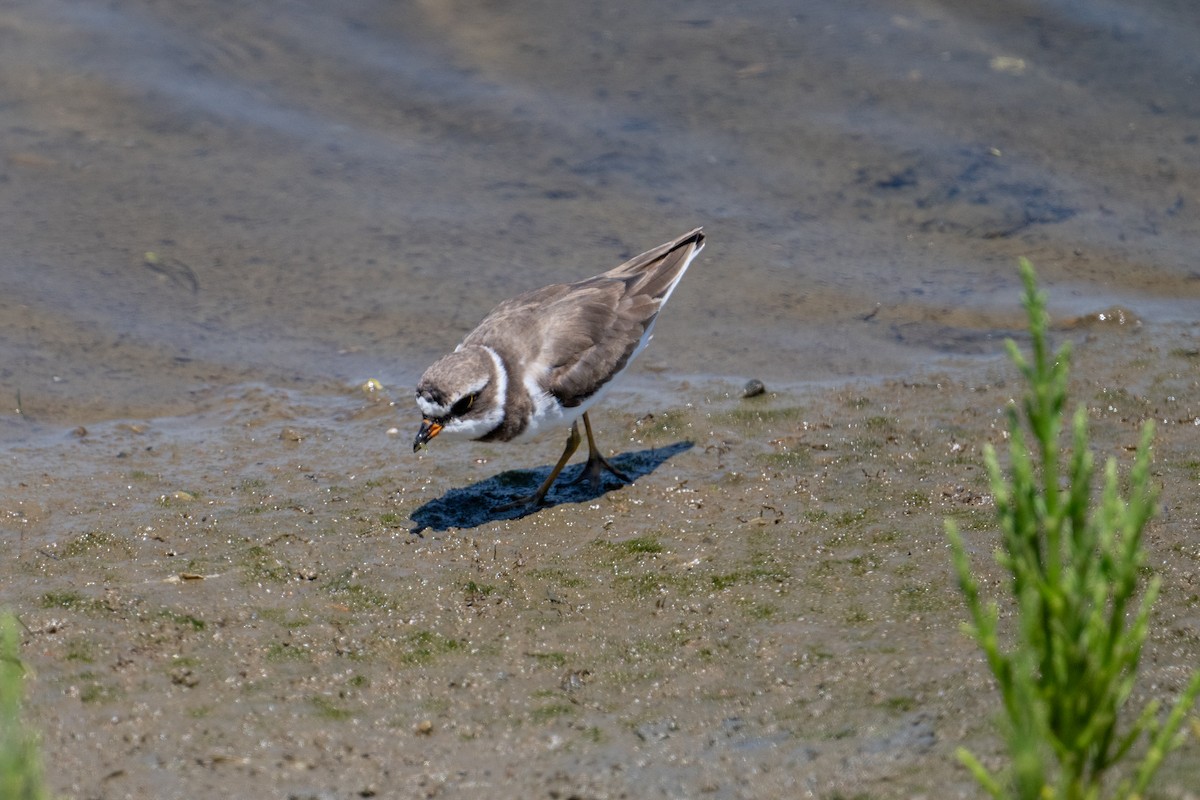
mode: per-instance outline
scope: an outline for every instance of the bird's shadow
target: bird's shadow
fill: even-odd
[[[502,511],[497,508],[523,495],[531,495],[551,471],[551,465],[525,470],[509,470],[464,487],[450,489],[443,495],[420,506],[410,515],[414,525],[412,533],[420,535],[426,530],[443,531],[451,528],[468,529],[493,521],[519,518],[558,504],[587,502],[622,484],[616,476],[604,471],[601,486],[593,487],[587,479],[572,485],[573,480],[581,474],[585,466],[581,463],[565,468],[539,507],[522,506]],[[624,453],[608,460],[633,481],[652,472],[669,459],[692,448],[695,443],[682,440],[671,445]]]

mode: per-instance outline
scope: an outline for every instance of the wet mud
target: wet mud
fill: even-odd
[[[198,417],[94,425],[16,448],[8,455],[0,584],[26,627],[30,721],[42,731],[50,786],[68,797],[273,796],[303,798],[408,797],[975,797],[978,792],[952,752],[964,744],[999,766],[998,698],[980,654],[959,629],[965,617],[941,525],[949,517],[962,528],[987,592],[1002,600],[1003,576],[989,555],[998,542],[980,448],[1004,443],[1004,407],[1021,388],[1012,366],[1000,359],[973,367],[808,391],[771,391],[744,399],[740,384],[675,384],[668,397],[617,393],[594,414],[600,444],[634,483],[554,488],[548,506],[531,514],[496,513],[491,508],[535,486],[559,451],[553,436],[527,446],[443,445],[412,457],[408,414],[351,386],[329,405],[267,386],[233,390]],[[1128,466],[1144,420],[1158,424],[1154,464],[1161,509],[1146,534],[1150,568],[1164,581],[1133,702],[1171,701],[1200,657],[1195,453],[1200,447],[1198,330],[1110,326],[1065,332],[1078,342],[1072,396],[1087,407],[1096,454]],[[1200,782],[1200,743],[1192,740],[1166,763],[1156,797],[1191,798]]]
[[[23,620],[31,723],[43,733],[49,786],[66,798],[653,797],[975,797],[952,752],[962,743],[999,765],[993,688],[978,653],[965,638],[941,520],[956,518],[992,591],[1002,588],[980,447],[1002,442],[1003,406],[1020,390],[1001,343],[1023,331],[1016,258],[1034,260],[1062,336],[1079,342],[1074,398],[1088,407],[1098,454],[1127,463],[1142,421],[1156,419],[1161,508],[1146,542],[1163,589],[1134,702],[1171,698],[1200,657],[1196,533],[1200,158],[1200,20],[1190,2],[686,2],[585,4],[294,0],[288,3],[13,0],[0,9],[0,459],[0,601]],[[502,299],[544,284],[590,276],[700,224],[709,242],[657,322],[655,341],[592,414],[605,452],[632,480],[556,487],[536,514],[493,510],[537,485],[560,451],[559,433],[525,447],[441,443],[414,457],[415,379]],[[1200,752],[1192,741],[1165,766],[1158,797],[1195,800]]]

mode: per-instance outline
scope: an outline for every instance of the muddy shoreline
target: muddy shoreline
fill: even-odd
[[[550,494],[557,504],[526,517],[502,518],[469,510],[536,483],[558,450],[554,436],[522,448],[460,444],[409,455],[411,411],[349,387],[335,402],[264,384],[233,389],[196,416],[101,423],[9,450],[0,513],[9,533],[0,544],[0,587],[26,627],[29,720],[42,732],[50,788],[69,798],[268,797],[976,797],[977,791],[952,754],[963,743],[996,765],[1001,744],[990,722],[998,701],[979,655],[958,629],[964,617],[941,528],[945,516],[957,520],[993,593],[1003,577],[988,556],[996,541],[980,451],[984,442],[1002,443],[1002,406],[1020,388],[1010,365],[998,360],[972,367],[742,400],[735,384],[672,384],[679,403],[664,407],[634,393],[616,394],[594,413],[602,443],[636,479],[632,485]],[[1096,452],[1128,465],[1141,421],[1154,417],[1161,510],[1147,534],[1150,564],[1164,582],[1134,702],[1172,699],[1200,657],[1200,551],[1196,546],[1200,359],[1196,326],[1078,329],[1072,400],[1087,404]],[[1200,782],[1200,745],[1191,740],[1163,769],[1155,797],[1192,799]]]

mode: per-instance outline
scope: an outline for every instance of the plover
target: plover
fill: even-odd
[[[610,464],[597,449],[587,412],[650,341],[657,315],[704,244],[704,235],[699,228],[635,257],[608,272],[575,283],[550,285],[502,302],[449,354],[430,365],[416,387],[416,401],[424,418],[414,441],[414,453],[438,434],[492,443],[525,440],[549,427],[570,425],[569,435],[558,462],[534,494],[503,506],[499,510],[539,504],[581,442],[577,421],[582,417],[589,447],[588,460],[575,483],[586,477],[597,487],[604,468],[628,483],[630,479]]]

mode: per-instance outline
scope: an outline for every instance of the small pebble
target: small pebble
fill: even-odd
[[[763,394],[767,391],[764,383],[758,379],[751,379],[743,386],[742,398],[752,398]]]
[[[430,735],[433,730],[433,723],[429,720],[422,720],[416,727],[416,733],[423,735]]]

